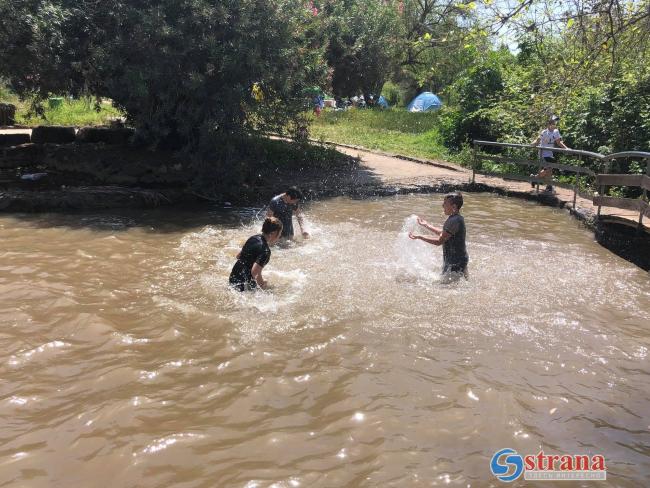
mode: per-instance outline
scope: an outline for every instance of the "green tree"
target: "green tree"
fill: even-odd
[[[366,96],[380,93],[383,86],[393,69],[399,45],[399,31],[397,2],[376,0],[342,0],[328,2],[324,5],[323,12],[326,17],[325,28],[328,42],[327,51],[327,61],[332,71],[331,83],[334,94],[344,97],[362,93]]]
[[[303,109],[304,87],[324,82],[326,71],[319,48],[309,45],[307,38],[314,21],[310,10],[300,3],[289,0],[120,0],[108,2],[84,0],[0,0],[0,76],[6,77],[17,94],[43,99],[51,93],[85,93],[112,99],[114,104],[126,112],[143,139],[156,145],[196,149],[215,134],[264,129],[280,129],[299,116]]]
[[[459,74],[479,60],[478,51],[487,50],[488,42],[486,33],[474,28],[476,17],[476,3],[472,1],[440,0],[404,0],[400,19],[402,35],[397,66],[393,79],[408,91],[408,98],[425,89],[438,93],[453,82]]]

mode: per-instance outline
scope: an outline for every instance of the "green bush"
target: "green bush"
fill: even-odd
[[[303,111],[304,89],[309,86],[320,86],[327,73],[322,48],[309,46],[310,29],[320,21],[302,3],[285,0],[270,2],[247,0],[138,1],[80,2],[69,0],[44,0],[33,2],[0,2],[0,16],[3,20],[0,35],[0,76],[6,76],[16,94],[46,100],[52,93],[65,93],[78,97],[87,93],[112,100],[137,128],[139,138],[150,145],[172,149],[195,149],[216,135],[260,129],[278,130]]]
[[[459,150],[466,144],[470,144],[474,140],[482,140],[502,142],[527,143],[530,138],[525,136],[525,123],[514,114],[500,105],[479,109],[473,112],[465,113],[455,108],[443,108],[440,114],[440,123],[439,130],[445,145],[454,150]]]
[[[0,102],[9,103],[15,103],[17,98],[7,87],[4,81],[0,78]]]
[[[505,86],[504,77],[506,63],[513,61],[513,56],[505,52],[497,51],[490,54],[484,62],[472,67],[452,85],[446,91],[452,106],[443,108],[440,115],[440,132],[447,147],[454,150],[460,150],[463,145],[469,143],[475,139],[498,141],[506,139],[512,134],[521,132],[520,126],[512,116],[510,103],[502,104]]]
[[[393,108],[404,105],[402,94],[398,85],[388,82],[383,85],[382,94],[388,103],[389,107]]]
[[[632,150],[649,151],[650,145],[650,76],[646,79],[630,81],[621,80],[588,88],[572,97],[567,107],[563,121],[565,136],[574,146],[597,152],[603,146],[614,152]]]
[[[609,146],[611,133],[607,128],[611,123],[612,106],[611,101],[611,91],[605,86],[587,87],[582,94],[577,94],[570,101],[565,112],[565,116],[562,121],[563,125],[562,133],[566,140],[570,142],[572,147],[596,150],[604,146]]]

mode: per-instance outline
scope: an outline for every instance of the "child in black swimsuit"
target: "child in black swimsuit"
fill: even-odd
[[[279,219],[272,217],[265,218],[262,228],[262,233],[253,236],[248,239],[237,256],[237,261],[233,267],[229,279],[229,284],[239,291],[254,289],[258,286],[263,289],[267,288],[267,283],[262,276],[262,271],[265,265],[269,262],[271,254],[270,245],[274,244],[280,237],[282,230],[282,224]]]

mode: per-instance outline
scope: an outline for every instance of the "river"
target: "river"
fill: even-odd
[[[312,237],[286,248],[275,248],[264,275],[273,286],[271,291],[239,294],[225,286],[234,257],[247,237],[260,231],[259,209],[192,209],[0,216],[0,413],[1,417],[0,486],[264,487],[501,486],[489,469],[493,453],[507,446],[522,454],[603,454],[607,464],[607,483],[563,482],[562,486],[644,487],[650,477],[650,279],[648,274],[597,245],[590,231],[561,211],[527,202],[482,194],[468,194],[462,211],[467,222],[470,280],[452,284],[440,283],[441,249],[406,237],[420,214],[436,225],[443,223],[442,195],[416,195],[357,200],[341,197],[308,204],[305,211]]]

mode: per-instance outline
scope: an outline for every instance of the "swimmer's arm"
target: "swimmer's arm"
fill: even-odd
[[[304,217],[304,216],[301,209],[297,208],[295,214],[296,212],[296,216],[303,238],[308,238],[309,237],[309,233],[305,230]]]
[[[421,240],[430,244],[438,246],[442,245],[445,242],[451,237],[451,234],[443,230],[439,237],[432,237],[420,235],[416,235],[412,233],[409,233],[409,238],[416,240]]]
[[[259,263],[254,263],[251,270],[251,274],[257,283],[262,289],[266,289],[268,284],[267,283],[264,279],[262,275],[262,273],[263,267],[258,264]]]
[[[444,230],[441,233],[439,239],[438,237],[439,244],[437,245],[441,245],[452,237],[452,234]]]

